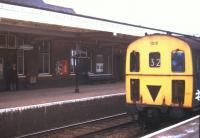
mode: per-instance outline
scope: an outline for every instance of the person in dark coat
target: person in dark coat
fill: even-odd
[[[12,64],[10,71],[10,90],[12,91],[16,91],[18,87],[18,78],[16,64]]]

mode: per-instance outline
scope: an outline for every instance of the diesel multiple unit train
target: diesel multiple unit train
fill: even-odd
[[[200,94],[200,41],[196,39],[190,37],[180,36],[176,36],[157,34],[145,36],[135,41],[129,45],[127,49],[126,62],[126,101],[129,113],[139,116],[143,116],[146,118],[156,118],[162,114],[167,114],[173,117],[182,117],[186,111],[191,110],[199,110]]]

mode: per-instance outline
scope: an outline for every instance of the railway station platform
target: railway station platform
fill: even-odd
[[[187,120],[183,121],[179,123],[168,127],[155,132],[147,135],[141,138],[162,138],[166,137],[173,138],[199,138],[199,133],[200,125],[199,120],[200,122],[200,115],[198,115],[196,116],[191,118]]]
[[[97,119],[125,113],[125,89],[124,82],[119,83],[102,84],[92,85],[79,85],[79,93],[75,93],[75,87],[50,88],[46,89],[25,90],[21,91],[17,91],[1,92],[0,95],[0,137],[8,138],[13,137],[23,137],[33,133],[36,133],[65,126],[72,126],[81,123]]]
[[[119,82],[117,83],[102,84],[92,85],[80,85],[79,88],[79,93],[75,93],[75,86],[58,88],[52,88],[40,89],[28,90],[16,91],[12,91],[0,92],[0,109],[11,108],[19,107],[24,106],[29,106],[38,104],[42,104],[55,102],[71,100],[75,99],[79,99],[91,97],[107,95],[111,95],[121,93],[125,93],[125,86],[124,82]]]

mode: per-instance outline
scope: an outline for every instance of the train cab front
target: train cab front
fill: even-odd
[[[137,117],[138,115],[153,119],[156,118],[162,113],[166,113],[171,109],[190,108],[192,105],[193,78],[192,77],[192,62],[190,62],[192,58],[190,50],[186,43],[185,43],[180,40],[170,36],[154,35],[156,36],[147,36],[140,39],[130,44],[127,50],[126,65],[126,93],[127,111]],[[177,111],[176,109],[171,111]]]

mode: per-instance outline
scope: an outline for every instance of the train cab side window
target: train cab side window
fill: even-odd
[[[132,53],[131,51],[130,58],[130,71],[133,72],[139,72],[139,52],[133,51]]]
[[[178,50],[174,50],[176,51],[172,51],[172,62],[171,60],[172,70],[174,72],[184,72],[185,70],[185,55],[184,51]]]

